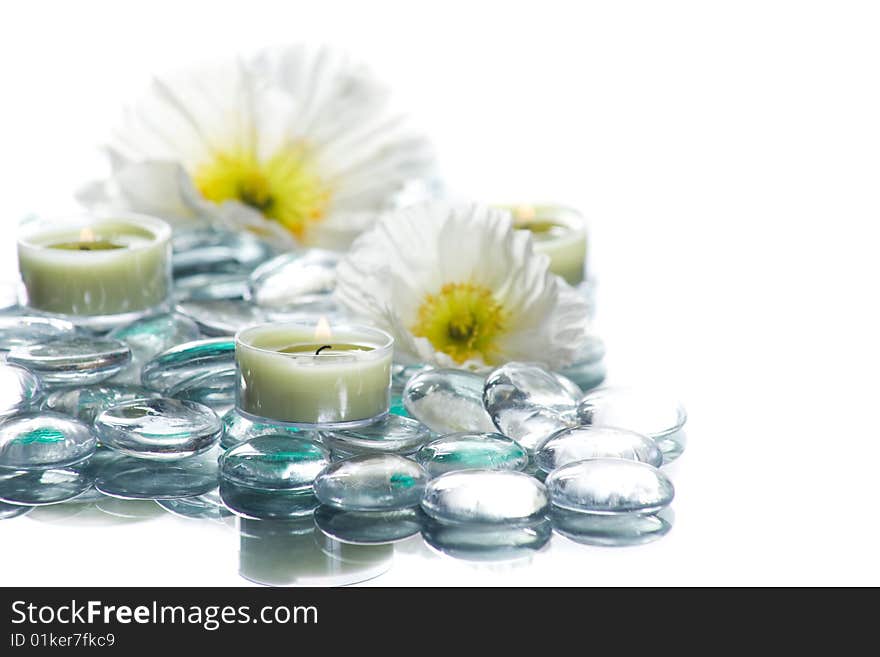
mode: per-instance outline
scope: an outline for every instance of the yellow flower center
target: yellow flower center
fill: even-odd
[[[257,210],[267,218],[278,221],[301,240],[310,224],[320,220],[324,216],[330,197],[330,189],[316,173],[313,159],[305,145],[293,145],[279,151],[265,161],[260,161],[253,152],[245,151],[218,153],[215,159],[200,166],[193,176],[195,185],[206,199],[219,203],[229,200],[237,200]]]
[[[428,339],[436,350],[446,353],[458,363],[463,363],[469,359],[482,357],[487,364],[492,364],[496,348],[495,342],[504,329],[504,312],[488,288],[468,283],[450,283],[443,286],[438,294],[428,294],[419,308],[417,321],[412,330],[414,335]]]

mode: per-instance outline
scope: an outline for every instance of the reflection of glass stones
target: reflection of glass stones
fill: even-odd
[[[319,475],[314,484],[315,493],[322,504],[345,510],[373,511],[398,509],[418,505],[429,477],[420,465],[404,457],[393,454],[355,456],[332,464]]]
[[[428,369],[412,377],[407,383],[403,393],[403,403],[409,415],[417,419],[433,431],[443,434],[457,432],[495,432],[495,427],[483,407],[483,378],[476,374],[459,370],[445,369]]]
[[[0,502],[0,520],[4,520],[18,517],[30,512],[33,508],[33,507],[21,505],[11,504]]]
[[[599,515],[568,510],[553,506],[550,516],[553,528],[560,535],[581,544],[613,547],[637,545],[654,541],[666,535],[672,527],[675,515],[670,508],[653,515],[632,514],[616,515]]]
[[[108,378],[119,372],[130,361],[131,355],[129,347],[123,342],[107,338],[85,337],[69,337],[42,343],[18,346],[12,349],[7,356],[8,362],[20,365],[39,375],[44,382],[55,384],[73,384],[94,383]]]
[[[23,470],[37,469],[64,468],[88,459],[96,449],[96,438],[91,429],[80,421],[55,413],[43,412],[23,414],[8,420],[0,424],[0,468]]]
[[[96,488],[104,494],[125,499],[164,499],[192,497],[208,493],[218,486],[218,468],[217,464],[218,450],[211,450],[198,456],[169,462],[142,459],[118,453],[104,459],[99,469],[95,483]]]
[[[620,458],[643,462],[658,467],[662,464],[663,458],[658,447],[651,439],[631,431],[597,425],[567,429],[552,435],[538,446],[535,456],[536,463],[544,472],[550,472],[561,466],[578,461],[593,458]]]
[[[528,452],[513,440],[498,433],[454,433],[442,437],[422,446],[415,459],[434,477],[451,471],[469,469],[509,470],[523,470],[529,462]]]
[[[1,314],[0,319],[0,351],[26,345],[41,343],[56,339],[73,336],[78,332],[76,327],[70,321],[36,315],[13,315]]]
[[[132,354],[132,362],[112,379],[116,382],[131,383],[140,383],[141,369],[143,365],[159,354],[179,344],[196,340],[199,336],[199,329],[191,319],[178,314],[166,314],[143,319],[113,330],[107,336],[111,338],[121,340],[130,346]]]
[[[98,384],[100,385],[71,388],[59,388],[50,392],[43,401],[42,407],[48,410],[72,416],[84,422],[91,424],[101,412],[115,405],[139,399],[159,398],[159,393],[135,385],[122,385]]]
[[[546,486],[554,505],[565,509],[596,514],[656,513],[671,503],[674,496],[674,488],[671,481],[658,469],[648,464],[630,460],[598,458],[575,462],[556,469],[546,478]]]
[[[320,432],[326,445],[337,452],[348,454],[391,453],[409,454],[414,452],[435,435],[417,420],[393,415],[389,415],[381,421],[358,429]]]
[[[53,504],[69,501],[83,494],[91,488],[94,478],[87,469],[80,467],[57,469],[12,471],[0,472],[0,500],[7,503],[34,506]]]
[[[336,269],[340,256],[334,252],[314,249],[304,253],[289,253],[283,254],[263,264],[253,272],[250,282],[250,296],[257,304],[265,307],[286,308],[305,302],[310,302],[332,294],[336,284]]]
[[[448,473],[432,480],[427,486],[421,505],[426,514],[439,521],[456,523],[493,523],[508,524],[518,522],[528,522],[544,515],[548,509],[548,495],[543,484],[525,473],[513,471],[473,470],[463,470]]]
[[[0,363],[0,419],[25,411],[40,398],[40,382],[36,376],[24,368],[14,365]]]
[[[308,490],[264,490],[241,486],[227,480],[221,480],[219,490],[221,498],[225,506],[235,514],[244,518],[259,519],[282,519],[306,517],[310,517],[319,504],[318,499]]]
[[[316,476],[329,464],[329,453],[323,445],[307,438],[283,435],[266,435],[253,438],[225,452],[220,460],[221,475],[224,480],[239,486],[267,490],[309,491]]]
[[[224,433],[221,439],[221,445],[225,450],[253,438],[264,435],[277,434],[303,437],[302,432],[299,428],[282,425],[272,424],[268,419],[264,422],[255,422],[241,415],[233,408],[223,416]],[[305,437],[313,438],[314,434],[306,433]]]
[[[426,523],[422,531],[422,536],[429,546],[442,553],[457,559],[480,562],[503,562],[516,561],[530,558],[548,543],[552,534],[551,523],[545,518],[538,518],[526,524],[519,523],[511,524],[447,523],[431,520]]]
[[[379,544],[396,542],[417,534],[421,530],[424,514],[417,508],[408,508],[389,511],[345,511],[322,505],[316,509],[314,518],[318,528],[327,535],[340,541],[355,544]]]
[[[161,500],[157,500],[157,504],[170,513],[177,516],[190,519],[205,519],[218,520],[231,516],[231,512],[224,506],[219,494],[219,490],[215,490],[203,495],[183,498]]]
[[[101,413],[95,420],[95,429],[104,445],[118,451],[142,458],[169,460],[184,458],[209,450],[219,439],[223,429],[220,420],[211,409],[197,403],[166,398],[136,400],[115,406]]]
[[[189,379],[210,372],[235,371],[234,351],[235,347],[233,338],[216,338],[189,342],[169,349],[158,356],[145,365],[142,371],[142,383],[147,387],[166,394]]]
[[[606,368],[604,363],[605,349],[603,341],[596,336],[588,336],[577,352],[573,363],[561,369],[560,373],[577,384],[583,390],[589,390],[599,385],[604,381],[606,374]]]

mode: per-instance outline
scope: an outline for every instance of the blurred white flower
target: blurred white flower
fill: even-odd
[[[391,110],[389,92],[361,66],[332,50],[293,47],[265,51],[251,59],[231,59],[154,81],[148,94],[126,113],[124,123],[108,146],[112,169],[111,178],[87,185],[78,198],[91,208],[136,210],[162,217],[177,225],[208,222],[312,246],[343,249],[388,206],[396,193],[410,181],[430,174],[433,162],[428,142],[408,130],[403,120]]]
[[[355,315],[384,327],[395,335],[395,359],[403,363],[424,362],[443,367],[483,370],[510,361],[532,361],[556,368],[571,362],[586,333],[586,302],[571,286],[549,272],[549,257],[535,253],[529,232],[514,230],[508,211],[474,205],[454,206],[436,202],[388,212],[370,230],[359,237],[337,269],[336,299]]]

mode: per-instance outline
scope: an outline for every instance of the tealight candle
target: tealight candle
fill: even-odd
[[[555,205],[539,205],[521,204],[501,206],[513,213],[515,227],[532,232],[535,251],[547,254],[550,258],[550,268],[553,273],[562,277],[570,284],[575,286],[581,283],[585,277],[587,244],[587,235],[586,222],[580,213],[572,209]]]
[[[134,318],[162,305],[168,300],[171,287],[171,229],[165,222],[152,217],[129,214],[121,214],[110,217],[85,216],[57,224],[39,222],[25,226],[18,240],[19,269],[26,292],[28,306],[44,312],[81,318],[85,324],[100,325],[102,319],[116,318],[122,321]]]
[[[384,417],[389,410],[393,338],[385,332],[364,326],[344,325],[331,327],[323,317],[318,326],[294,322],[258,325],[241,330],[235,337],[236,360],[238,367],[236,406],[239,413],[250,419],[270,419],[277,422],[306,427],[353,427],[368,424]]]

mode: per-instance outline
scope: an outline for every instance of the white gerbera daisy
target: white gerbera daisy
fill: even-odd
[[[438,202],[398,210],[384,215],[373,228],[359,237],[338,267],[337,299],[355,315],[381,325],[395,335],[395,358],[401,362],[427,362],[438,366],[482,370],[509,361],[534,361],[556,368],[571,362],[586,333],[586,305],[582,297],[562,280],[550,273],[548,256],[535,253],[529,232],[514,230],[510,214],[502,209],[477,206],[452,206]]]
[[[159,215],[176,224],[207,221],[268,234],[310,246],[343,248],[375,219],[377,213],[388,208],[394,194],[410,181],[428,175],[433,165],[427,141],[408,132],[401,118],[391,111],[389,92],[364,69],[345,56],[329,50],[293,47],[266,51],[251,60],[234,59],[154,81],[149,94],[127,112],[123,126],[108,147],[113,173],[110,179],[88,185],[78,197],[89,206],[104,209],[128,209]]]

